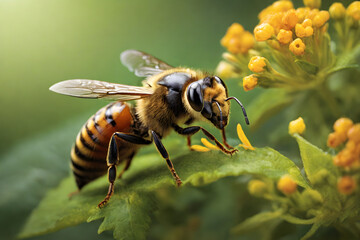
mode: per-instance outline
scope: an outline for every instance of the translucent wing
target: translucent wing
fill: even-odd
[[[160,73],[165,70],[173,68],[173,67],[154,57],[146,53],[140,51],[134,50],[127,50],[123,52],[122,52],[120,56],[120,59],[123,65],[127,67],[132,73],[133,71],[135,75],[141,77],[146,77],[154,75]]]
[[[62,94],[76,97],[85,98],[101,98],[113,100],[127,101],[134,100],[142,98],[149,96],[153,93],[153,89],[144,87],[132,86],[101,81],[96,80],[78,79],[73,79],[60,82],[55,84],[49,88],[52,91]]]

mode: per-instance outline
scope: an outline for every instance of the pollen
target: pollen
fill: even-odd
[[[303,54],[304,54],[306,46],[305,45],[301,39],[299,38],[296,39],[292,42],[291,42],[289,46],[289,50],[297,56],[299,56]]]
[[[237,133],[239,138],[242,143],[242,144],[239,145],[244,148],[244,149],[255,150],[255,149],[251,144],[243,131],[243,130],[240,124],[237,124]]]
[[[285,175],[281,177],[277,184],[277,189],[279,190],[286,195],[289,195],[295,193],[297,189],[297,185],[295,181],[288,175]]]
[[[287,44],[291,42],[293,40],[292,35],[293,34],[292,31],[284,30],[286,29],[281,29],[278,34],[277,36],[277,40],[282,44]]]
[[[253,89],[257,86],[258,80],[258,78],[254,75],[250,75],[243,78],[243,87],[245,91],[249,91]]]
[[[266,67],[266,63],[265,60],[267,60],[263,57],[257,56],[253,56],[255,57],[252,57],[248,65],[248,67],[252,72],[259,73],[265,71],[264,67]]]
[[[269,39],[275,34],[274,29],[271,25],[267,23],[263,23],[255,27],[254,31],[255,39],[258,41],[265,41]]]
[[[333,20],[338,20],[343,19],[346,13],[346,10],[342,3],[338,2],[335,2],[330,6],[329,11],[331,18],[335,19]]]
[[[360,1],[355,1],[351,3],[346,10],[346,14],[350,16],[355,20],[360,20]]]
[[[291,135],[296,133],[301,134],[305,131],[306,127],[304,121],[300,116],[299,118],[290,122],[289,125],[288,130],[289,128],[289,134],[291,134]]]
[[[313,21],[313,26],[319,28],[321,27],[329,20],[330,16],[328,11],[323,11],[325,10],[321,11],[314,16]]]
[[[357,186],[356,182],[353,177],[349,176],[344,176],[339,179],[337,187],[339,192],[343,194],[348,195],[352,194],[355,190]]]

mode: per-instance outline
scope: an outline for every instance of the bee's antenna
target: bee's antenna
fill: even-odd
[[[240,101],[235,97],[230,97],[224,100],[227,101],[232,99],[236,101],[241,107],[243,112],[243,116],[244,114],[246,124],[249,125],[249,122],[246,111],[244,107]]]
[[[216,101],[214,101],[216,104],[219,110],[220,114],[220,127],[222,130],[223,126],[223,116],[222,111],[218,102]]]

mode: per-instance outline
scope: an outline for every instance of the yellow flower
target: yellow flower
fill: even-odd
[[[336,120],[333,126],[333,128],[335,131],[336,132],[343,133],[347,133],[349,129],[353,126],[353,121],[351,119],[347,118],[338,118],[340,119]]]
[[[307,18],[307,19],[304,20],[302,24],[304,28],[305,26],[305,28],[308,27],[312,27],[312,20]]]
[[[320,8],[321,4],[321,0],[303,0],[304,5],[307,7],[312,8],[310,9],[316,8]]]
[[[338,2],[335,2],[330,6],[329,11],[331,18],[336,19],[334,20],[339,20],[344,18],[346,12],[345,8],[342,3]]]
[[[358,123],[354,125],[347,131],[347,137],[350,138],[348,139],[357,143],[360,143],[360,123]]]
[[[293,5],[291,1],[276,1],[271,5],[264,9],[259,13],[258,17],[260,20],[260,22],[264,22],[264,19],[268,17],[270,15],[281,12],[285,12],[293,8]]]
[[[274,36],[274,29],[271,25],[267,23],[263,23],[255,27],[254,31],[255,39],[258,41],[263,41],[267,40],[272,37],[273,34]]]
[[[360,20],[360,1],[355,1],[351,3],[346,10],[346,14],[350,16],[355,20]]]
[[[248,190],[250,194],[255,196],[258,197],[262,197],[267,193],[269,192],[269,189],[266,183],[260,180],[250,180],[248,184]]]
[[[305,131],[306,127],[304,121],[300,116],[298,119],[294,120],[289,123],[289,134],[291,134],[291,135],[296,133],[301,134]]]
[[[290,30],[295,27],[295,26],[298,22],[298,18],[294,9],[290,9],[292,10],[287,11],[282,18],[282,23],[284,27],[286,30]]]
[[[338,187],[338,191],[343,194],[348,195],[352,194],[355,190],[357,186],[356,181],[350,176],[344,176],[339,179],[337,187]]]
[[[281,29],[278,34],[277,36],[277,40],[282,44],[287,44],[293,40],[292,37],[292,31],[288,31],[288,30]]]
[[[264,67],[266,66],[265,58],[263,57],[257,56],[253,56],[255,57],[252,57],[248,65],[248,67],[252,72],[259,73],[265,71]]]
[[[220,77],[222,79],[226,79],[235,77],[239,76],[236,73],[235,67],[231,64],[225,61],[220,61],[220,62],[217,67],[215,71],[216,75]]]
[[[338,132],[333,132],[328,135],[327,143],[327,147],[328,146],[332,148],[335,148],[339,146],[341,144],[346,141],[346,134],[345,134]]]
[[[248,52],[249,49],[253,47],[254,43],[254,39],[251,33],[247,31],[244,31],[244,28],[238,23],[233,23],[228,29],[224,37],[220,40],[221,45],[227,48],[229,52],[236,54],[241,53],[243,54]]]
[[[318,27],[316,28],[320,28],[322,26],[329,20],[330,16],[328,11],[323,11],[325,10],[321,11],[314,16],[313,21],[313,26]]]
[[[254,75],[250,75],[243,78],[243,87],[245,91],[249,91],[255,88],[257,85],[258,80],[256,76]]]
[[[289,195],[297,191],[297,185],[295,181],[288,175],[285,175],[281,177],[277,184],[277,186],[278,190],[279,190],[286,195]]]
[[[291,42],[289,46],[289,50],[293,53],[298,56],[304,54],[306,46],[305,45],[303,42],[300,38],[295,39],[293,42]]]

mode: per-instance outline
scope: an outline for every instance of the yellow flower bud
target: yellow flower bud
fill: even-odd
[[[330,6],[329,11],[331,18],[336,19],[334,20],[339,20],[344,18],[346,12],[345,8],[342,3],[338,2],[335,2]]]
[[[295,29],[295,33],[297,37],[302,38],[306,36],[305,28],[304,28],[302,24],[296,24]]]
[[[305,37],[309,37],[309,36],[313,35],[313,28],[309,26],[308,25],[305,29]]]
[[[335,131],[336,132],[343,133],[347,133],[349,129],[353,126],[353,121],[351,119],[347,118],[338,118],[340,119],[336,120],[333,126],[333,128]]]
[[[258,41],[263,41],[267,40],[272,37],[273,34],[274,36],[274,29],[271,25],[267,23],[263,23],[255,27],[254,31],[255,39]]]
[[[250,75],[243,78],[243,87],[245,91],[249,91],[255,88],[257,84],[258,80],[256,76],[254,75]]]
[[[312,20],[310,19],[305,19],[302,24],[302,26],[306,28],[307,27],[312,27]]]
[[[360,1],[355,1],[351,3],[346,10],[346,14],[350,16],[355,20],[360,20]]]
[[[290,29],[294,28],[298,21],[298,18],[294,9],[290,9],[292,10],[287,11],[284,15],[282,19],[282,23],[284,27],[288,30],[292,30]]]
[[[297,185],[295,181],[288,175],[285,175],[281,177],[277,184],[277,186],[278,190],[279,190],[286,195],[289,195],[297,191]]]
[[[314,27],[320,28],[322,26],[329,20],[330,16],[328,11],[321,11],[315,15],[313,19],[313,26],[316,26]]]
[[[336,155],[333,159],[334,166],[335,165],[341,167],[349,167],[354,163],[356,159],[354,154],[352,152],[345,148]]]
[[[355,190],[357,186],[356,181],[350,176],[344,176],[339,179],[337,187],[338,187],[338,191],[343,194],[348,195],[352,194]]]
[[[354,125],[347,131],[347,136],[349,139],[350,140],[355,142],[358,143],[360,142],[360,125],[359,123]]]
[[[240,52],[243,53],[247,53],[249,49],[250,49],[254,46],[255,42],[254,36],[250,33],[250,32],[246,31],[241,35],[240,39],[241,41],[241,48]]]
[[[282,44],[287,44],[293,40],[292,37],[292,31],[288,31],[288,30],[281,29],[278,34],[277,36],[277,40]]]
[[[296,133],[301,134],[305,131],[306,127],[304,121],[300,116],[298,119],[294,120],[289,123],[289,134],[291,134],[291,135]]]
[[[266,66],[265,58],[263,57],[257,56],[253,56],[255,57],[252,57],[248,65],[248,67],[252,72],[259,73],[265,71],[264,67]]]
[[[289,46],[289,50],[293,53],[298,56],[304,54],[306,46],[305,45],[303,42],[300,38],[295,39],[293,42],[291,42]]]
[[[312,8],[310,9],[317,8],[319,9],[321,5],[321,0],[303,0],[304,5],[307,7]]]
[[[269,189],[266,183],[260,180],[250,180],[248,184],[248,190],[250,194],[255,196],[258,197],[262,197],[267,193],[269,192]]]
[[[328,146],[332,148],[335,148],[339,146],[341,144],[346,141],[346,135],[345,133],[337,132],[333,132],[328,135],[327,143],[327,147]]]
[[[231,64],[225,61],[220,61],[215,71],[216,75],[218,76],[222,79],[227,79],[232,78],[238,76],[238,75],[235,71],[235,67]]]

